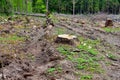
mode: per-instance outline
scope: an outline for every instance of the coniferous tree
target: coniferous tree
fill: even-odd
[[[4,13],[7,14],[14,12],[12,11],[17,12],[27,12],[25,13],[31,12],[38,13],[42,13],[49,9],[50,12],[67,13],[69,13],[75,15],[73,14],[78,14],[85,13],[89,14],[101,12],[108,13],[119,14],[120,12],[120,0],[5,0],[0,0],[0,13]],[[48,5],[48,1],[49,1],[49,7],[47,7]]]
[[[12,5],[10,1],[8,0],[0,0],[0,12],[1,14],[5,14],[8,15],[12,13]]]

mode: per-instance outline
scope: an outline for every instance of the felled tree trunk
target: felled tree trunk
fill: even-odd
[[[111,19],[107,19],[105,23],[105,27],[109,27],[113,26],[113,21]]]
[[[67,34],[61,34],[63,35],[58,35],[55,41],[56,43],[60,43],[73,45],[76,44],[76,43],[78,40],[76,36]]]

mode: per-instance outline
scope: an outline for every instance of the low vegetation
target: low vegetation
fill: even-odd
[[[111,28],[107,27],[106,28],[102,28],[107,32],[120,32],[120,27],[114,28],[113,28],[109,27]]]
[[[54,80],[58,79],[65,80],[98,80],[96,79],[105,80],[111,80],[105,78],[107,77],[111,78],[113,80],[116,80],[114,79],[120,76],[115,74],[119,72],[119,40],[119,28],[113,28],[107,27],[99,29],[93,25],[95,23],[89,22],[92,24],[87,24],[87,17],[85,17],[85,21],[84,26],[79,25],[82,20],[79,20],[80,19],[75,17],[75,19],[78,19],[79,21],[76,24],[76,21],[72,20],[71,15],[66,17],[63,16],[64,19],[59,19],[60,17],[57,18],[52,15],[51,16],[55,25],[52,29],[47,32],[48,37],[50,38],[46,38],[46,35],[41,35],[48,29],[42,27],[45,19],[44,20],[39,17],[40,18],[32,17],[28,17],[29,20],[26,24],[26,20],[25,17],[20,16],[16,16],[19,17],[12,20],[8,20],[8,17],[4,19],[4,17],[2,20],[0,24],[0,53],[1,51],[0,58],[0,74],[5,73],[2,75],[9,76],[8,80],[9,79],[15,79],[26,80],[30,79],[33,80],[37,78],[37,79],[48,80]],[[72,35],[70,34],[77,36],[77,38],[75,38],[75,44],[69,44],[60,42],[58,43],[55,41],[57,36],[63,34],[67,34]],[[113,77],[112,78],[110,77],[114,74],[112,73],[115,73]],[[94,27],[89,27],[89,26],[93,26]],[[17,74],[12,74],[12,73],[16,73]],[[109,40],[109,38],[111,39],[113,40]],[[117,26],[119,25],[114,25]],[[7,73],[6,71],[7,68]]]
[[[95,47],[98,43],[99,45],[99,40],[93,40],[85,39],[82,37],[79,38],[79,39],[81,43],[73,49],[73,48],[72,46],[64,45],[60,45],[57,49],[59,52],[66,56],[66,59],[72,61],[74,63],[74,67],[79,70],[82,70],[87,71],[91,73],[102,73],[103,71],[100,66],[99,61],[103,59],[102,58],[97,56],[99,53],[99,52]]]
[[[85,75],[81,76],[81,79],[79,80],[92,80],[92,77],[94,76],[90,75]]]
[[[6,36],[1,36],[0,39],[0,43],[5,44],[12,44],[20,42],[25,41],[25,37],[19,37],[16,35],[4,35]]]

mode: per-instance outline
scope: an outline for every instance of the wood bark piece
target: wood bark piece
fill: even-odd
[[[112,19],[110,19],[108,18],[105,23],[105,27],[108,27],[113,26],[113,22]]]
[[[63,35],[58,35],[55,41],[57,43],[70,44],[71,45],[75,44],[75,41],[77,41],[77,36],[66,34],[61,34]]]

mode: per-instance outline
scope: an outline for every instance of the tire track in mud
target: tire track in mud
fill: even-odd
[[[98,28],[86,26],[83,27],[79,25],[78,24],[71,21],[67,22],[63,21],[61,21],[57,24],[55,25],[59,25],[73,31],[77,33],[87,37],[91,39],[99,39],[103,41],[105,41],[110,44],[113,45],[114,45],[120,48],[120,35],[112,33],[108,33]]]
[[[85,27],[80,26],[80,24],[70,21],[69,22],[65,21],[67,22],[63,21],[61,21],[56,25],[59,25],[61,27],[66,28],[78,34],[79,35],[81,35],[87,37],[91,39],[99,39],[103,41],[103,43],[106,42],[112,45],[115,45],[119,50],[120,46],[120,35],[113,33],[108,33],[99,28],[92,27],[88,26],[83,26]],[[108,80],[118,80],[119,78],[119,69],[117,69],[117,71],[111,69],[110,67],[106,66],[105,62],[103,61],[100,62],[103,68],[106,73],[105,75],[99,75],[100,77],[105,79]],[[114,66],[114,68],[118,68],[119,67]],[[104,55],[105,56],[104,54],[100,54],[100,55]],[[112,62],[115,63],[116,65],[116,62]],[[118,64],[119,66],[119,63]]]

